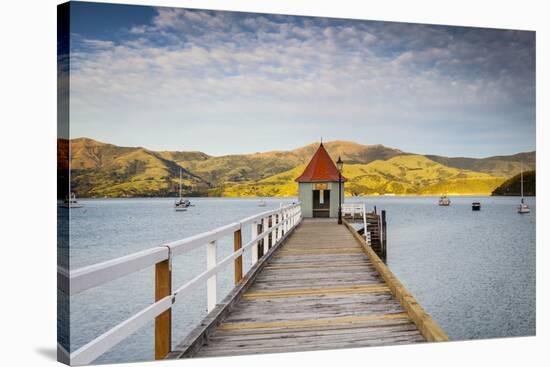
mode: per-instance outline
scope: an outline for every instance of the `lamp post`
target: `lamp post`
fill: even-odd
[[[339,185],[339,198],[338,217],[338,224],[342,224],[342,196],[342,180],[343,162],[340,156],[339,157],[337,162],[336,162],[339,173],[339,181],[338,179]]]

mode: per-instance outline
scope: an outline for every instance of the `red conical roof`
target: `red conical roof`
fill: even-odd
[[[301,175],[295,180],[298,182],[308,182],[331,181],[339,181],[339,172],[335,164],[324,147],[322,143],[321,143],[318,149]],[[346,181],[345,177],[342,176],[342,181]]]

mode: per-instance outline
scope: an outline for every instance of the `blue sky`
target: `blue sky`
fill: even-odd
[[[198,150],[214,155],[291,149],[320,140],[349,140],[364,144],[383,144],[409,152],[478,157],[535,150],[535,32],[336,19],[73,2],[71,10],[70,99],[71,137],[84,136],[123,146],[141,146],[157,150]]]

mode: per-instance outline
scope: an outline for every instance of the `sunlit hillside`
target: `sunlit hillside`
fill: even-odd
[[[506,179],[502,177],[494,177],[489,174],[447,167],[418,155],[406,155],[392,158],[386,161],[377,160],[368,164],[356,164],[346,165],[344,169],[344,175],[348,180],[345,185],[346,195],[382,195],[386,194],[407,195],[429,195],[446,193],[451,194],[477,194],[488,195]],[[220,194],[224,196],[297,196],[297,185],[294,180],[303,171],[305,164],[293,169],[266,179],[251,183],[241,184],[229,184],[224,186]]]
[[[386,194],[409,195],[450,193],[455,187],[456,182],[462,182],[461,194],[470,194],[475,193],[488,194],[505,179],[504,178],[494,177],[485,173],[459,169],[445,166],[419,155],[397,156],[387,161],[376,161],[366,165],[353,165],[346,168],[344,175],[350,178],[346,191],[351,194],[358,195],[382,195]],[[491,182],[493,186],[485,187],[480,186],[479,181],[486,182]]]
[[[85,138],[70,140],[71,158],[71,189],[80,197],[176,196],[178,192],[180,170],[182,174],[183,195],[192,196],[297,196],[297,185],[295,181],[318,147],[318,142],[288,151],[274,151],[216,157],[197,151],[154,151],[141,147],[120,147]],[[511,156],[493,157],[479,159],[416,155],[380,145],[363,145],[343,140],[323,143],[334,161],[340,156],[345,163],[344,174],[349,180],[345,186],[347,195],[375,195],[394,194],[398,195],[489,194],[508,178],[518,173],[522,161],[526,169],[535,167],[535,152],[522,153]],[[65,149],[59,152],[61,161],[68,154]]]
[[[303,171],[305,167],[305,163],[290,170],[256,182],[241,184],[227,184],[223,186],[220,192],[220,196],[237,197],[259,196],[264,197],[287,196],[297,196],[298,190],[298,186],[295,180]]]
[[[179,174],[181,167],[172,161],[164,158],[158,153],[141,148],[120,148],[113,145],[100,143],[89,139],[78,139],[71,141],[71,187],[79,196],[100,197],[165,196],[176,191],[179,184]],[[199,191],[209,188],[208,184],[198,177],[182,169],[182,183],[188,191],[194,190]]]

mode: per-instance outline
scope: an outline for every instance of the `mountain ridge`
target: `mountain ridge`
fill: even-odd
[[[68,153],[60,150],[71,148],[71,189],[80,197],[173,196],[177,194],[180,168],[182,170],[184,194],[202,196],[238,196],[236,189],[249,196],[294,196],[298,191],[292,175],[299,174],[297,167],[307,164],[320,143],[313,143],[290,150],[278,150],[263,152],[214,156],[198,151],[155,151],[142,147],[122,147],[88,138],[82,137],[70,140],[70,144],[58,143],[58,161],[66,160]],[[346,175],[352,174],[353,179],[346,186],[347,194],[372,195],[392,194],[403,195],[419,195],[432,193],[435,188],[444,191],[447,183],[456,189],[458,194],[476,193],[489,194],[506,179],[518,173],[522,161],[526,169],[535,169],[536,152],[518,153],[514,155],[483,158],[449,157],[416,154],[378,144],[366,145],[349,141],[337,140],[322,143],[335,161],[340,155],[345,164],[344,171]]]

